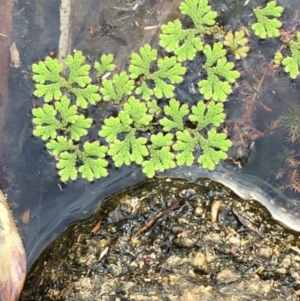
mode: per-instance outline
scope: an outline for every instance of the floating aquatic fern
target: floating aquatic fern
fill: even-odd
[[[211,9],[207,0],[185,0],[180,6],[181,14],[188,15],[192,20],[195,28],[190,28],[184,29],[180,20],[172,21],[165,25],[162,25],[160,39],[159,44],[169,52],[174,52],[180,62],[187,60],[193,60],[197,52],[203,50],[203,43],[201,35],[211,33],[216,30],[215,24],[215,18],[217,17],[217,13]]]
[[[104,54],[100,57],[100,61],[95,62],[94,67],[97,71],[97,76],[99,77],[103,76],[106,72],[110,72],[114,71],[116,67],[113,63],[114,58],[112,54],[107,54],[109,55]]]
[[[176,157],[178,165],[184,165],[191,166],[195,159],[194,153],[197,147],[201,149],[202,153],[197,161],[204,167],[212,170],[219,161],[227,157],[226,153],[232,144],[230,140],[229,141],[224,133],[217,133],[216,127],[223,123],[225,119],[224,109],[221,103],[210,102],[206,105],[203,101],[199,101],[196,106],[192,106],[190,115],[188,106],[184,104],[180,106],[179,102],[175,100],[171,100],[170,105],[165,107],[165,113],[172,118],[163,118],[160,122],[164,127],[165,132],[175,128],[179,130],[176,133],[177,142],[173,146],[173,148],[177,153]],[[184,119],[187,115],[191,122],[195,124],[195,128],[188,128],[182,124],[184,124]],[[207,130],[207,136],[203,131],[207,129],[209,125],[215,126]],[[176,111],[181,113],[177,114],[176,115]]]
[[[227,157],[226,153],[232,144],[225,134],[217,129],[225,120],[224,105],[213,101],[224,101],[232,91],[231,86],[240,75],[234,68],[234,63],[227,61],[226,52],[221,41],[212,45],[204,45],[203,36],[219,30],[215,20],[217,15],[208,4],[208,0],[186,0],[179,6],[182,14],[189,16],[192,21],[192,28],[183,28],[181,21],[176,20],[163,26],[159,44],[175,54],[159,58],[158,51],[147,44],[131,56],[128,72],[123,71],[118,74],[111,54],[101,56],[99,61],[95,62],[92,69],[80,51],[68,56],[64,65],[55,59],[47,57],[45,61],[33,65],[34,79],[36,83],[35,96],[42,97],[46,103],[32,110],[35,135],[46,141],[46,147],[57,160],[56,166],[62,181],[74,180],[80,175],[90,181],[107,176],[108,157],[111,157],[116,167],[135,163],[141,166],[144,173],[149,177],[178,165],[191,165],[196,161],[204,167],[211,170],[223,159]],[[203,51],[206,61],[202,67],[204,78],[198,84],[205,100],[199,100],[196,105],[181,104],[175,97],[175,85],[183,82],[186,69],[181,62],[194,59],[197,51]],[[100,141],[88,142],[88,132],[93,122],[92,118],[87,118],[84,109],[97,103],[100,99],[122,104],[116,117],[109,117],[105,119],[99,131]],[[224,42],[236,56],[244,57],[247,49],[246,40],[241,32],[237,32],[232,37],[228,35]],[[94,84],[90,75],[91,71],[97,75]]]
[[[85,58],[80,50],[73,55],[69,55],[66,60],[66,67],[56,59],[50,57],[46,57],[45,61],[41,61],[37,64],[33,64],[32,69],[34,73],[33,80],[37,83],[34,95],[38,97],[44,97],[45,102],[48,102],[52,100],[59,100],[62,95],[62,89],[65,88],[70,93],[76,95],[76,105],[82,108],[86,108],[88,103],[94,104],[100,100],[100,96],[98,92],[98,86],[91,84],[91,80],[89,73],[91,66],[87,64],[84,64]],[[61,75],[62,73],[69,75],[65,77]]]
[[[280,17],[283,11],[283,7],[277,5],[276,1],[271,1],[263,8],[257,8],[253,10],[255,15],[256,15],[257,21],[257,22],[252,25],[252,29],[256,35],[263,39],[267,37],[277,37],[280,35],[279,28],[281,27],[282,23],[278,20],[276,18]]]
[[[126,72],[125,73],[124,71],[119,74],[115,74],[111,80],[106,79],[102,80],[102,86],[100,89],[100,91],[103,96],[103,100],[108,101],[113,101],[117,103],[121,101],[124,97],[131,94],[134,88],[134,81],[130,79]]]
[[[105,120],[104,124],[98,135],[104,138],[110,143],[108,153],[112,158],[116,166],[119,167],[124,164],[129,165],[134,162],[138,164],[142,163],[144,157],[148,155],[148,151],[145,145],[147,143],[147,139],[143,137],[138,137],[138,133],[146,132],[149,127],[152,117],[151,115],[147,114],[147,108],[145,104],[133,97],[130,97],[128,101],[124,106],[124,110],[119,113],[118,117],[111,117]]]
[[[230,31],[225,35],[224,41],[224,45],[228,46],[235,57],[238,60],[247,56],[247,52],[251,49],[250,48],[247,44],[248,44],[248,40],[245,36],[245,31],[243,30],[242,30],[234,32]]]
[[[162,172],[168,169],[174,168],[176,165],[174,160],[175,156],[171,151],[171,146],[173,142],[173,134],[165,134],[159,133],[151,136],[151,143],[148,148],[149,150],[150,158],[142,163],[143,171],[148,177],[153,177],[157,171]]]
[[[93,181],[94,179],[98,179],[102,177],[106,177],[108,174],[107,168],[108,164],[107,160],[105,159],[107,151],[107,146],[100,146],[98,141],[84,143],[82,149],[77,145],[74,144],[72,140],[69,140],[62,136],[58,136],[57,139],[51,139],[45,146],[51,151],[58,161],[56,165],[59,171],[60,176],[62,181],[65,182],[69,180],[74,180],[78,177],[78,172],[85,178],[89,181]]]
[[[234,63],[228,62],[225,56],[226,52],[221,42],[213,44],[213,48],[209,45],[205,45],[203,51],[206,57],[206,62],[203,67],[207,74],[207,79],[201,80],[199,83],[200,93],[203,94],[205,99],[211,99],[218,101],[226,101],[228,94],[232,93],[232,89],[230,84],[234,83],[236,79],[240,77],[240,73],[234,69]]]
[[[62,132],[66,135],[70,135],[70,138],[77,141],[83,136],[87,134],[87,130],[91,127],[92,123],[92,118],[85,118],[82,114],[78,114],[77,111],[78,109],[76,105],[70,105],[70,100],[64,95],[60,100],[55,102],[54,105],[44,104],[43,107],[35,108],[32,111],[33,117],[34,115],[33,121],[35,128],[33,132],[34,135],[44,140],[48,140],[50,138],[55,139],[59,132]]]
[[[285,57],[282,61],[283,66],[285,66],[285,70],[290,76],[293,79],[297,78],[298,75],[299,77],[300,57],[300,32],[298,32],[297,35],[297,41],[294,40],[290,41],[290,43],[289,47],[291,52],[291,56]],[[279,61],[279,58],[283,59],[280,57],[276,59]]]
[[[187,69],[178,62],[176,57],[165,57],[157,60],[157,50],[152,49],[150,45],[148,44],[141,48],[139,54],[135,53],[131,54],[131,63],[128,69],[131,78],[137,80],[137,87],[134,92],[145,100],[149,100],[152,95],[159,99],[163,97],[169,98],[173,97],[175,88],[174,84],[182,83],[183,77]],[[154,88],[149,87],[151,83],[154,83]],[[155,64],[155,71],[152,71]]]

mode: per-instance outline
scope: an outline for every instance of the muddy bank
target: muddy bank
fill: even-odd
[[[198,180],[194,183],[189,183],[184,180],[166,179],[154,179],[145,181],[134,188],[127,189],[105,200],[93,217],[73,224],[44,251],[29,273],[21,300],[202,300],[299,300],[300,278],[300,247],[297,234],[274,222],[265,208],[255,201],[243,201],[221,185],[207,180]]]

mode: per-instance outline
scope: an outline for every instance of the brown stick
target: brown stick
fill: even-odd
[[[186,198],[182,198],[177,201],[176,201],[169,207],[163,210],[156,215],[143,227],[136,232],[133,236],[133,238],[137,238],[139,236],[144,232],[145,232],[155,224],[161,217],[169,212],[179,208],[184,199]]]

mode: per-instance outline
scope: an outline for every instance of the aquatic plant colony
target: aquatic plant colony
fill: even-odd
[[[232,144],[227,135],[220,127],[225,122],[224,103],[232,92],[234,83],[242,76],[236,69],[234,61],[245,58],[249,50],[247,31],[242,28],[234,32],[224,32],[216,22],[217,14],[210,6],[207,0],[186,0],[179,5],[182,15],[190,18],[189,27],[185,27],[179,18],[162,26],[159,42],[165,56],[159,56],[157,50],[146,44],[136,53],[132,53],[128,70],[116,72],[113,54],[103,54],[98,61],[92,64],[88,63],[80,50],[68,56],[64,63],[49,56],[43,61],[33,64],[33,79],[36,83],[34,95],[43,99],[43,104],[32,110],[34,128],[33,135],[45,141],[47,150],[54,156],[61,181],[75,180],[80,176],[90,181],[108,176],[109,159],[117,167],[134,164],[140,165],[146,176],[153,177],[156,173],[182,165],[190,166],[196,163],[212,171],[220,161],[227,158],[227,153]],[[284,9],[273,0],[264,7],[253,9],[257,20],[252,26],[253,33],[261,39],[279,37],[282,23],[278,20]],[[203,57],[204,61],[201,71],[201,78],[197,84],[197,91],[200,95],[197,104],[191,105],[176,100],[175,86],[184,81],[187,70],[186,63],[195,59],[197,55]],[[300,32],[292,36],[287,44],[287,51],[283,48],[279,49],[274,56],[273,65],[282,65],[291,78],[295,78],[299,75],[300,55]],[[106,118],[98,131],[99,139],[90,142],[89,131],[96,122],[87,115],[87,109],[101,101],[109,101],[119,105],[118,115]],[[218,33],[222,33],[222,38],[211,45],[204,42]]]

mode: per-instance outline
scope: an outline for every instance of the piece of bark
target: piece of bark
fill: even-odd
[[[3,301],[17,301],[23,287],[26,274],[26,256],[24,248],[16,226],[10,210],[2,191],[0,189],[0,299]]]

